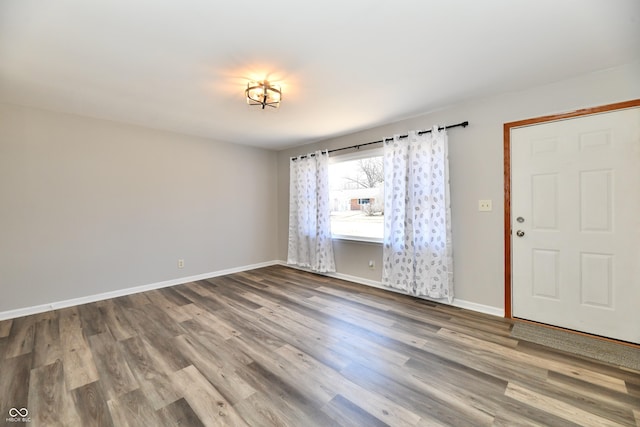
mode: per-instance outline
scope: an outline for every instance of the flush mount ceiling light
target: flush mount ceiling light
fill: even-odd
[[[282,92],[280,86],[272,84],[265,80],[261,82],[250,81],[245,92],[248,105],[259,105],[263,110],[267,106],[275,108],[279,107],[282,97]]]

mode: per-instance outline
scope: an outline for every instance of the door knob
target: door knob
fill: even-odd
[[[525,232],[521,230],[518,230],[516,233],[517,236],[519,237],[523,237],[525,234]]]

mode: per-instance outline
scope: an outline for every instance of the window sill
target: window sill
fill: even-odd
[[[332,237],[333,240],[337,240],[350,241],[368,243],[379,244],[383,243],[383,238],[368,237],[360,236],[338,235],[333,234]]]

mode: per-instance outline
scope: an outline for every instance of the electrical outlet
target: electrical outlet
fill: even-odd
[[[184,259],[178,259],[177,266],[178,264],[178,268],[184,268]]]
[[[478,210],[480,211],[489,212],[487,211],[492,211],[492,200],[479,200],[478,205]]]
[[[375,261],[373,260],[369,260],[369,261],[368,265],[371,270],[375,269]]]

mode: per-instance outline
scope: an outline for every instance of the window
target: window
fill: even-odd
[[[377,149],[332,158],[329,168],[329,180],[331,211],[331,220],[332,234],[334,238],[365,241],[381,242],[383,238],[384,224],[384,176],[382,150]]]

